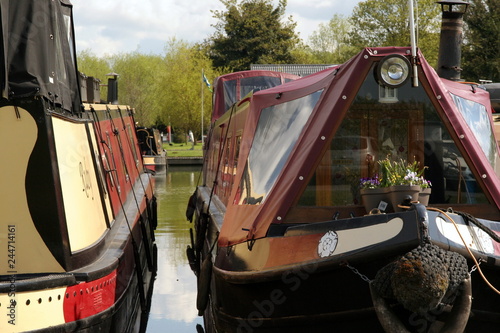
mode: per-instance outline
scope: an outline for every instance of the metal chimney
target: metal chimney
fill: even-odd
[[[451,80],[457,81],[461,80],[460,76],[461,68],[461,45],[463,38],[463,16],[466,11],[469,4],[467,1],[461,1],[443,0],[435,2],[441,5],[442,13],[442,21],[440,38],[437,73],[440,77]]]
[[[108,77],[108,87],[107,100],[108,104],[118,105],[118,84],[117,80],[119,75],[115,73],[109,73],[105,75]]]

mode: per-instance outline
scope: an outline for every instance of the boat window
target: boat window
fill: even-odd
[[[312,112],[320,96],[322,91],[318,91],[314,93],[295,100],[276,105],[263,109],[258,122],[256,131],[237,196],[234,203],[241,204],[260,204],[265,198],[271,189],[295,145],[295,144]]]
[[[224,92],[225,109],[226,111],[235,103],[239,100],[246,96],[249,92],[255,92],[277,86],[282,84],[280,77],[266,76],[254,76],[252,77],[245,77],[232,80],[225,81],[223,82]]]
[[[482,203],[488,202],[469,166],[447,130],[451,127],[448,120],[440,117],[422,86],[413,88],[409,84],[393,89],[381,89],[373,75],[368,75],[330,144],[330,148],[326,151],[298,202],[298,206],[351,206],[360,204],[359,186],[361,178],[374,177],[380,173],[379,161],[388,158],[392,160],[403,160],[411,163],[415,161],[426,167],[424,177],[432,183],[431,204]],[[493,155],[494,142],[489,128],[484,137],[487,154]],[[476,126],[487,126],[478,119],[486,115],[474,115]],[[471,112],[482,113],[473,108]]]
[[[71,16],[63,11],[64,24],[66,32],[66,36],[68,41],[71,57],[70,61],[74,64],[75,54],[74,46],[74,42],[72,26],[72,20]]]
[[[496,169],[499,163],[498,159],[499,159],[495,137],[491,126],[489,114],[485,106],[479,103],[451,94],[452,97],[455,104],[460,111],[469,127],[476,138],[482,150],[493,168]]]
[[[107,168],[107,175],[109,175],[110,183],[111,187],[116,187],[119,194],[121,192],[120,183],[115,171],[117,169],[115,160],[111,144],[111,141],[110,136],[108,131],[106,131],[106,140],[105,142],[101,142],[101,144],[103,144],[105,155],[105,165]],[[115,177],[116,179],[116,185],[115,182]]]
[[[235,149],[234,160],[233,171],[233,175],[236,175],[238,165],[238,161],[240,149],[241,143],[241,130],[236,137]]]
[[[119,154],[119,160],[121,164],[123,172],[124,172],[126,182],[128,182],[130,181],[130,177],[126,163],[124,155],[122,154],[123,153]],[[119,149],[120,147],[120,151],[122,150],[124,146],[123,147],[122,139],[120,134],[119,133],[116,137],[118,144]]]
[[[218,195],[219,193],[219,188],[217,185],[216,179],[220,179],[221,174],[220,173],[219,166],[221,162],[221,151],[223,144],[222,145],[223,139],[223,133],[219,132],[215,132],[209,144],[212,145],[211,153],[209,149],[208,153],[211,155],[208,156],[209,160],[209,172],[207,172],[207,180],[206,178],[207,183],[214,183],[215,190]],[[220,130],[223,132],[223,129]]]
[[[228,197],[233,181],[232,165],[231,150],[231,144],[232,138],[228,137],[225,144],[222,171],[222,193],[219,193],[225,197]]]
[[[60,9],[56,5],[54,8],[55,13],[53,14],[54,20],[55,29],[58,33],[54,34],[53,38],[55,45],[55,65],[56,73],[54,73],[59,83],[66,86],[67,84],[67,75],[65,57],[65,53],[64,51],[68,41],[63,38],[69,38],[69,33],[67,30],[67,22],[63,15],[63,22],[60,21],[60,15],[56,12]]]
[[[139,164],[139,161],[135,143],[134,141],[134,137],[131,126],[130,124],[127,124],[127,134],[129,141],[129,146],[133,154],[136,166],[140,165]]]
[[[261,76],[256,77],[248,77],[240,79],[240,98],[242,98],[251,92],[255,92],[272,87],[276,86],[281,85],[281,77]]]
[[[237,80],[229,80],[223,82],[224,92],[225,110],[229,110],[229,109],[238,99],[237,93],[236,92]]]

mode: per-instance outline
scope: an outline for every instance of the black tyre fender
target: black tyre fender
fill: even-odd
[[[197,304],[198,313],[201,317],[207,307],[209,298],[212,272],[213,263],[212,265],[211,254],[204,259],[198,279],[198,283]]]

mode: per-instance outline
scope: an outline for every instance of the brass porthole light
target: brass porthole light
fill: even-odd
[[[386,86],[390,88],[396,88],[401,86],[405,84],[408,79],[410,75],[410,64],[409,60],[405,57],[401,55],[396,54],[386,56],[382,59],[376,68],[376,74],[379,84]]]

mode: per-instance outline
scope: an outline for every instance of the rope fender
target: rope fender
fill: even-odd
[[[387,305],[385,299],[395,299],[406,309],[427,319],[431,317],[428,312],[435,310],[444,305],[453,305],[452,314],[448,320],[449,324],[444,327],[453,326],[454,332],[460,332],[464,330],[468,319],[471,306],[471,293],[469,273],[466,259],[458,253],[444,250],[433,244],[427,243],[417,247],[400,258],[380,269],[377,273],[375,279],[369,284],[375,309],[380,322],[388,332],[408,332],[402,329],[403,325]]]

